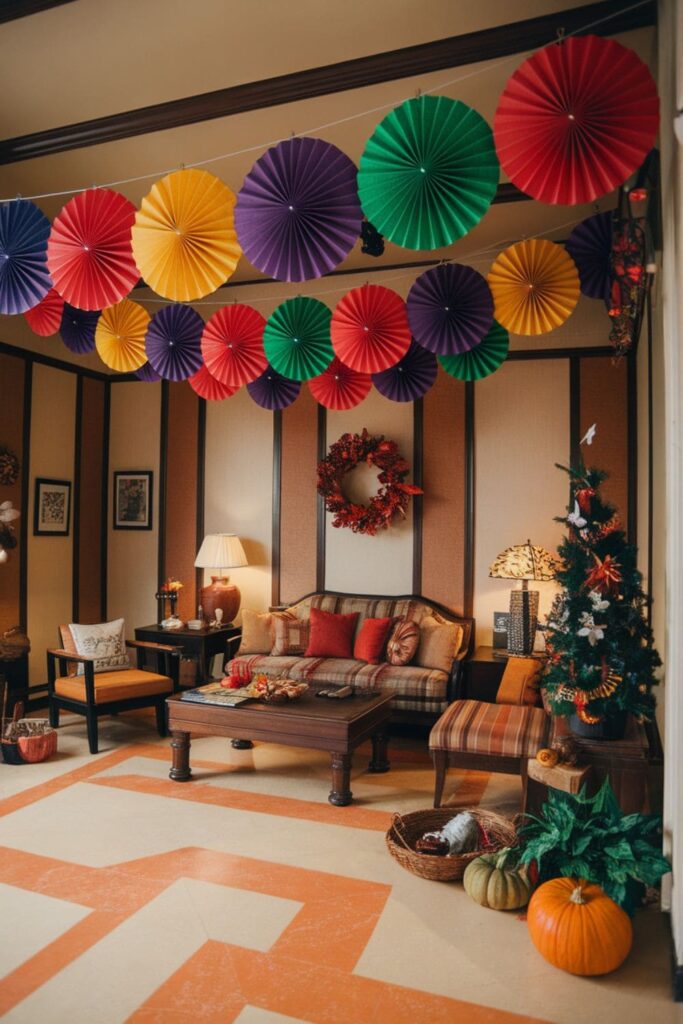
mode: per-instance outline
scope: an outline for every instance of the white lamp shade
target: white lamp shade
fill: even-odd
[[[197,568],[227,569],[247,566],[248,562],[242,545],[238,536],[233,534],[214,534],[205,536],[194,564]]]

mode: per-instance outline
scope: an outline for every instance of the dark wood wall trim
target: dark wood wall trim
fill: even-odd
[[[83,377],[79,375],[76,384],[74,463],[73,477],[74,481],[72,497],[73,536],[72,555],[72,610],[73,622],[79,622],[80,560],[81,483],[83,396]]]
[[[570,441],[569,459],[572,466],[578,465],[580,457],[581,401],[581,370],[580,357],[574,356],[569,359],[569,399],[570,427],[569,433]]]
[[[106,373],[97,371],[25,349],[21,347],[0,342],[0,353],[16,356],[39,364],[49,366],[53,368],[103,381],[110,379],[110,375]]]
[[[413,500],[413,576],[412,593],[417,594],[422,594],[422,558],[423,536],[423,495],[416,495]],[[423,487],[423,476],[424,414],[423,399],[418,399],[413,404],[413,483],[419,487]]]
[[[507,357],[507,361],[526,361],[540,359],[570,359],[574,357],[583,358],[614,356],[614,349],[610,346],[575,346],[555,349],[551,348],[534,350],[530,349],[510,351]]]
[[[474,603],[475,547],[475,429],[475,382],[467,382],[465,386],[465,541],[464,564],[464,615],[472,618]]]
[[[198,553],[204,538],[205,526],[205,492],[206,470],[206,414],[207,404],[205,399],[200,398],[198,402],[197,456],[196,539],[195,551]],[[198,601],[200,592],[204,584],[203,580],[204,570],[196,568],[195,573],[195,591]]]
[[[106,380],[104,388],[102,475],[102,492],[100,566],[101,592],[100,609],[101,621],[107,621],[108,597],[108,528],[110,511],[109,496],[109,460],[111,421],[111,380]]]
[[[28,522],[30,470],[30,452],[32,401],[33,363],[27,360],[24,369],[24,394],[23,415],[21,503],[21,507],[25,513],[20,519],[19,533],[20,539],[20,583],[19,596],[20,624],[25,633],[28,628]]]
[[[4,0],[0,6],[0,23],[5,23],[13,20],[17,20],[52,8],[62,6],[75,1],[73,0]]]
[[[160,438],[159,477],[158,509],[159,507],[158,526],[158,586],[166,579],[166,522],[167,480],[169,393],[169,381],[161,380]]]
[[[627,422],[628,506],[627,538],[630,543],[637,544],[638,481],[638,399],[637,376],[637,356],[635,348],[627,355]]]
[[[325,589],[326,541],[326,512],[323,498],[318,494],[316,553],[316,590],[321,591]],[[327,455],[327,420],[326,409],[319,404],[317,420],[317,442],[318,462],[322,461]]]
[[[471,64],[537,49],[553,41],[560,30],[567,33],[584,29],[598,35],[609,35],[656,24],[656,0],[624,9],[623,0],[606,0],[601,2],[457,36],[227,88],[0,141],[0,164],[7,164],[228,116]]]
[[[653,374],[652,302],[651,298],[652,278],[648,277],[648,287],[646,297],[647,351],[647,447],[648,457],[647,544],[646,565],[647,581],[647,614],[648,624],[651,625],[652,615],[652,606],[654,555],[653,524],[654,514],[654,449]]]
[[[276,410],[273,414],[273,473],[271,567],[271,603],[274,607],[280,605],[281,595],[281,568],[280,561],[281,543],[281,503],[282,459],[282,410]]]

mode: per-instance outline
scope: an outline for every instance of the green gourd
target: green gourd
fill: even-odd
[[[483,906],[498,910],[510,910],[522,908],[529,902],[531,886],[525,874],[514,868],[505,867],[511,852],[511,848],[505,848],[495,853],[483,855],[470,862],[464,873],[463,880],[464,889],[473,900]]]

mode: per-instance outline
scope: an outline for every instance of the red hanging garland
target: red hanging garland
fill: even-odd
[[[333,527],[348,527],[355,533],[375,535],[378,530],[387,528],[397,512],[405,517],[409,501],[411,496],[423,493],[421,488],[403,482],[409,471],[409,465],[399,453],[396,442],[373,436],[364,428],[361,434],[344,433],[339,440],[330,446],[329,455],[317,466],[317,491],[324,498],[326,510],[334,514]],[[378,479],[381,486],[368,505],[356,504],[348,500],[343,494],[341,484],[344,476],[363,462],[380,470]]]

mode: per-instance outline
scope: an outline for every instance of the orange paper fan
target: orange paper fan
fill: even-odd
[[[197,372],[189,377],[188,382],[197,395],[207,400],[216,401],[220,401],[230,397],[235,394],[238,388],[226,384],[213,377],[204,364]]]
[[[492,266],[488,276],[488,281],[494,301],[494,315],[496,320],[510,332],[520,335],[537,335],[547,333],[565,322],[574,310],[580,294],[579,278],[575,263],[562,246],[546,240],[532,239],[514,245],[501,253]]]
[[[141,305],[125,298],[120,302],[103,310],[99,318],[95,333],[95,343],[99,356],[106,365],[119,372],[130,372],[142,367],[147,360],[145,345],[145,338],[150,316]]]
[[[195,169],[186,169],[169,174],[156,183],[143,200],[132,230],[133,250],[137,264],[146,283],[160,295],[171,300],[185,302],[200,298],[214,292],[235,271],[241,253],[234,227],[235,194],[223,182],[208,172]]]

